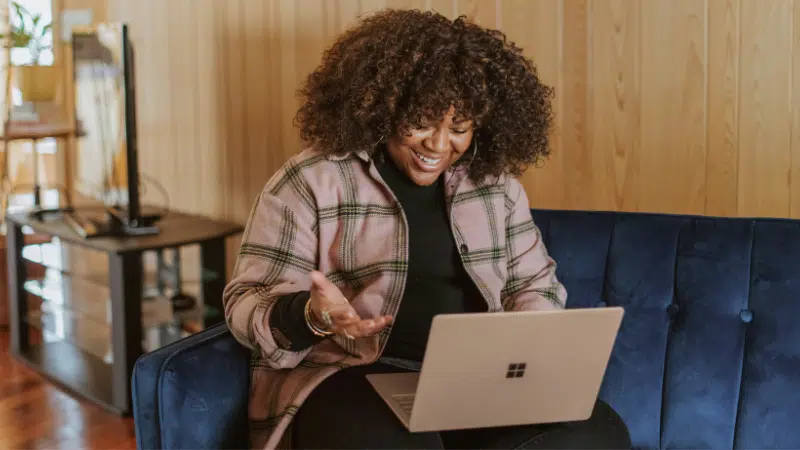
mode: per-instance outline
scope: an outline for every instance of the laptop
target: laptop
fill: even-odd
[[[591,416],[624,313],[622,307],[605,307],[561,310],[459,314],[445,314],[434,317],[421,372],[372,374],[366,375],[368,381],[410,432],[420,432],[562,422],[586,420]]]

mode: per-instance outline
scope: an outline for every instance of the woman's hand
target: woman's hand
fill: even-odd
[[[314,270],[310,275],[312,281],[311,296],[309,300],[312,318],[314,325],[321,329],[326,330],[350,339],[372,336],[378,333],[391,323],[392,316],[383,316],[372,319],[361,319],[337,286],[327,280],[323,274]]]

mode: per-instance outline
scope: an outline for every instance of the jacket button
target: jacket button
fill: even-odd
[[[468,252],[468,246],[465,244],[461,244],[460,249],[461,253],[463,254]]]
[[[742,311],[741,309],[739,316],[740,316],[740,320],[744,323],[749,323],[752,321],[753,317],[752,311],[748,309],[743,309]]]

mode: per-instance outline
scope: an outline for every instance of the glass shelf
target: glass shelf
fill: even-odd
[[[109,325],[97,323],[82,319],[80,315],[73,312],[55,307],[43,302],[39,310],[32,310],[27,314],[26,323],[41,333],[41,339],[44,344],[58,343],[71,345],[107,364],[113,364],[113,355],[111,339],[111,330]],[[191,334],[178,324],[174,323],[161,324],[143,327],[142,349],[146,352],[152,351],[176,341]]]
[[[101,358],[106,358],[106,350],[96,350],[101,347],[93,339],[102,340],[106,346],[110,345],[111,308],[110,291],[107,286],[71,276],[57,270],[48,268],[42,278],[26,280],[24,287],[29,294],[29,314],[28,319],[32,325],[61,337],[76,336],[84,332],[89,333],[91,338],[80,338],[80,342],[88,342],[88,347],[83,349]],[[170,327],[196,329],[195,323],[201,323],[204,319],[218,315],[222,312],[201,304],[196,307],[185,311],[174,311],[169,296],[151,295],[142,299],[142,325],[145,336],[152,329],[160,329]]]
[[[108,259],[106,254],[99,251],[60,241],[58,238],[54,238],[49,242],[24,245],[22,252],[23,257],[26,261],[69,274],[75,277],[86,278],[98,284],[108,284],[108,276],[107,269]],[[144,259],[144,285],[154,287],[158,285],[158,277],[155,252],[146,252]],[[185,272],[182,276],[182,285],[197,285],[217,279],[219,274],[206,270],[202,270],[199,277],[187,277]],[[181,250],[183,259],[199,259],[199,249],[189,247]],[[168,279],[168,285],[171,281],[172,273],[162,273],[162,279]],[[183,264],[189,267],[193,265]]]

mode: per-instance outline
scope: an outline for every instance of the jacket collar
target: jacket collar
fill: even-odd
[[[354,151],[343,154],[330,154],[326,155],[326,158],[331,161],[342,161],[354,157],[356,157],[366,162],[371,161],[371,156],[367,151],[363,150]]]
[[[457,165],[447,169],[444,174],[444,179],[446,186],[446,194],[449,199],[456,194],[461,183],[467,176],[467,170],[465,165]],[[377,174],[377,170],[374,170],[374,159],[368,151],[362,150],[346,152],[345,154],[329,154],[325,157],[331,161],[343,161],[352,158],[357,158],[370,165],[370,173]]]
[[[343,161],[354,157],[359,159],[365,162],[370,162],[374,159],[369,152],[364,150],[360,150],[356,151],[353,151],[342,154],[327,154],[326,158],[331,161]],[[456,165],[458,166],[451,167],[446,170],[446,174],[454,174],[458,172],[462,172],[466,173],[466,166],[462,165]]]

